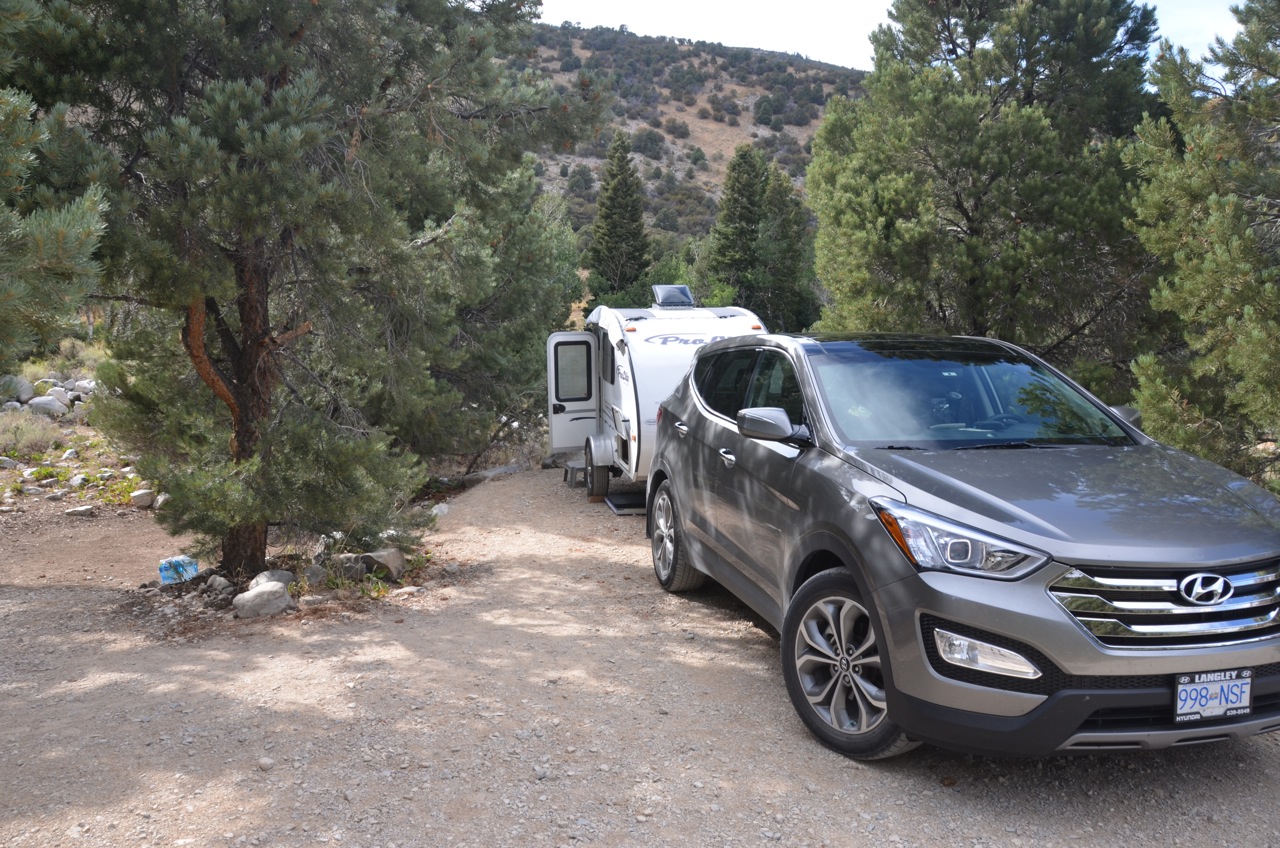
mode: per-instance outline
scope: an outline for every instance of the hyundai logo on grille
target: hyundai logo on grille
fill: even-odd
[[[1228,579],[1219,575],[1207,573],[1196,573],[1183,578],[1178,585],[1180,594],[1190,603],[1200,606],[1207,606],[1220,604],[1232,596],[1234,588]]]

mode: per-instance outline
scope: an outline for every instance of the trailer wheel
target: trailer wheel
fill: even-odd
[[[587,494],[593,500],[599,500],[607,496],[609,485],[609,465],[596,465],[591,442],[589,439],[585,446],[584,454],[585,458],[585,471]]]

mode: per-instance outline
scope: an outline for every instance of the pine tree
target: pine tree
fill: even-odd
[[[631,290],[650,265],[650,240],[643,220],[644,202],[643,186],[630,158],[630,140],[625,133],[618,132],[610,145],[597,203],[597,214],[591,230],[591,241],[585,255],[585,266],[604,282],[604,290],[596,295],[617,294]]]
[[[1124,227],[1130,185],[1117,143],[1153,105],[1143,86],[1143,71],[1154,25],[1152,10],[1124,0],[1048,0],[1036,3],[897,0],[890,11],[896,26],[881,27],[873,37],[876,70],[865,80],[865,97],[855,102],[834,97],[815,140],[807,187],[819,220],[816,260],[819,276],[834,298],[820,323],[827,328],[893,329],[997,336],[1027,345],[1063,363],[1078,359],[1126,363],[1135,338],[1142,335],[1147,290],[1143,254]]]
[[[813,277],[812,232],[805,209],[790,180],[776,163],[769,163],[761,152],[748,145],[739,146],[728,166],[719,213],[711,232],[704,267],[711,291],[728,294],[728,300],[758,313],[772,331],[797,331],[807,328],[818,316],[818,301]]]
[[[60,194],[50,163],[73,161],[75,166],[62,165],[61,171],[81,164],[76,156],[81,138],[65,126],[65,109],[34,120],[35,104],[28,95],[14,88],[0,88],[0,375],[32,346],[54,340],[101,271],[94,257],[103,229],[104,193],[97,185],[67,197]],[[29,0],[0,0],[0,38],[13,38],[39,16],[39,8]],[[10,50],[0,50],[0,72],[13,66],[15,58]]]
[[[569,144],[601,108],[589,77],[567,93],[505,70],[499,58],[522,48],[534,7],[522,0],[462,4],[437,0],[314,0],[304,3],[131,0],[49,0],[58,21],[15,41],[16,64],[9,75],[43,104],[71,103],[93,139],[119,155],[104,279],[109,293],[135,310],[101,375],[117,394],[101,413],[107,427],[143,451],[142,470],[174,495],[162,518],[172,530],[195,532],[219,550],[223,566],[241,579],[263,569],[268,525],[314,532],[342,531],[356,542],[373,540],[394,521],[419,479],[405,442],[444,444],[449,424],[472,424],[466,392],[475,379],[465,318],[482,313],[495,329],[510,318],[492,305],[507,296],[538,306],[532,321],[562,322],[563,282],[546,250],[516,220],[523,215],[534,228],[548,220],[529,200],[525,151]],[[531,258],[532,280],[519,271],[523,256]]]
[[[1145,428],[1154,436],[1224,464],[1275,488],[1271,473],[1280,455],[1258,446],[1280,435],[1280,375],[1274,365],[1280,353],[1280,229],[1275,223],[1280,204],[1280,152],[1276,150],[1274,129],[1280,122],[1280,107],[1274,95],[1280,80],[1280,12],[1273,3],[1248,2],[1236,13],[1243,29],[1230,45],[1219,39],[1207,58],[1223,70],[1221,81],[1206,74],[1205,67],[1165,42],[1157,59],[1154,76],[1160,95],[1172,109],[1172,121],[1149,119],[1141,127],[1129,158],[1149,180],[1136,202],[1136,228],[1145,246],[1165,263],[1166,274],[1153,295],[1154,305],[1177,318],[1185,344],[1161,354],[1144,356],[1136,366]]]

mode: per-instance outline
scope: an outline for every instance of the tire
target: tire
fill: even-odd
[[[590,439],[585,444],[584,452],[585,464],[585,478],[588,497],[594,500],[601,500],[607,496],[609,487],[609,465],[596,465]]]
[[[875,609],[861,597],[852,575],[844,569],[833,569],[815,575],[800,588],[787,609],[781,634],[783,673],[789,695],[798,714],[812,733],[829,748],[856,760],[876,760],[898,755],[918,746],[889,717],[885,697],[885,673],[888,661],[883,655],[874,624]]]
[[[683,543],[682,532],[670,482],[665,480],[659,487],[653,501],[651,522],[652,552],[655,575],[659,583],[666,591],[674,593],[689,591],[702,587],[706,576],[691,565]]]

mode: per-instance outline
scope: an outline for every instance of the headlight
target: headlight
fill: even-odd
[[[881,523],[904,554],[917,568],[950,571],[1002,579],[1017,579],[1048,562],[1051,558],[1043,553],[950,521],[899,502],[883,498],[875,498],[871,502]]]

